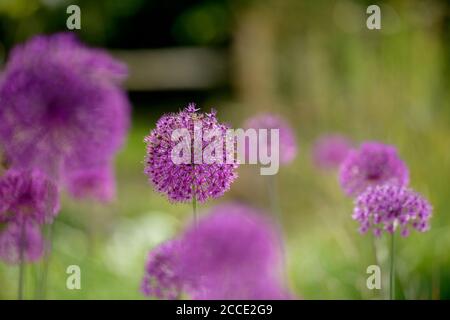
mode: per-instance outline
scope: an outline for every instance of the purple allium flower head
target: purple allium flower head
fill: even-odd
[[[380,236],[383,230],[391,234],[398,228],[400,228],[402,236],[408,236],[411,228],[421,232],[426,232],[429,228],[429,221],[432,212],[432,208],[428,201],[419,194],[407,188],[401,186],[388,184],[386,185],[370,187],[355,200],[355,205],[353,218],[360,223],[360,233],[366,233],[370,228],[376,236]]]
[[[110,202],[115,198],[116,192],[116,187],[113,167],[109,165],[103,165],[105,166],[95,167],[78,171],[73,171],[68,174],[66,183],[69,193],[76,199],[88,198],[97,200],[103,202]]]
[[[382,185],[387,183],[402,186],[406,186],[409,181],[409,172],[407,167],[403,161],[399,158],[395,147],[376,142],[368,142],[362,144],[358,150],[351,150],[346,158],[341,165],[340,170],[340,183],[344,191],[350,196],[356,196],[365,190],[368,186]]]
[[[108,161],[117,151],[124,139],[128,127],[129,117],[129,105],[127,97],[117,83],[126,76],[126,67],[101,50],[88,48],[79,42],[72,33],[63,33],[50,36],[37,36],[23,44],[14,48],[6,65],[4,74],[0,84],[0,141],[13,167],[38,168],[58,180],[73,167],[81,168],[92,167]]]
[[[247,128],[258,129],[279,129],[279,158],[281,164],[288,164],[294,160],[296,156],[298,151],[297,147],[297,143],[294,130],[291,127],[286,120],[277,115],[269,113],[265,113],[257,115],[251,118],[246,121],[244,126]],[[270,153],[270,139],[268,139],[268,145],[264,146]],[[270,136],[270,132],[268,132],[269,138]]]
[[[195,299],[274,299],[288,296],[282,288],[280,276],[282,255],[279,241],[280,237],[271,225],[258,210],[239,204],[228,204],[216,207],[211,214],[204,217],[196,224],[187,229],[181,240],[183,246],[180,252],[180,276],[187,283],[186,287],[189,295]]]
[[[141,291],[144,295],[157,298],[174,300],[181,297],[183,285],[178,273],[179,267],[179,250],[180,244],[178,240],[171,240],[159,245],[150,252],[148,257],[145,269],[145,274],[141,284]]]
[[[313,159],[316,165],[321,168],[327,169],[331,169],[339,167],[346,157],[348,153],[352,147],[352,143],[345,137],[341,135],[336,134],[334,135],[327,135],[319,137],[315,143],[313,149]]]
[[[59,210],[59,194],[57,186],[52,181],[39,171],[35,170],[20,170],[10,169],[5,175],[0,178],[0,223],[4,223],[14,221],[21,224],[25,221],[29,221],[40,224],[51,223]]]
[[[0,224],[0,259],[10,264],[16,264],[20,263],[21,257],[21,252],[22,250],[24,260],[28,262],[34,262],[42,257],[44,249],[44,242],[39,228],[36,224],[29,222],[24,223],[23,226],[15,222],[4,224]]]
[[[171,201],[190,201],[194,196],[198,201],[203,202],[210,198],[216,198],[221,196],[228,190],[237,176],[236,170],[237,164],[235,160],[227,164],[226,151],[222,153],[222,158],[217,158],[217,162],[209,163],[203,159],[200,164],[195,159],[210,143],[206,137],[208,131],[215,130],[224,142],[227,138],[226,132],[229,127],[218,122],[215,111],[208,113],[200,113],[192,102],[180,113],[164,115],[158,120],[156,127],[145,139],[147,149],[145,173],[158,192],[165,193]],[[190,163],[177,163],[173,161],[172,150],[180,143],[187,143],[191,149]],[[172,141],[173,131],[183,129],[189,131],[191,141],[179,140]],[[199,129],[201,125],[201,130],[194,130],[194,125]],[[203,139],[198,137],[199,133],[203,134]]]

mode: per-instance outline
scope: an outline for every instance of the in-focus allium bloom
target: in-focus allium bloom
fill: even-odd
[[[353,219],[357,220],[360,224],[360,232],[365,233],[371,228],[376,236],[380,236],[383,230],[391,234],[398,228],[400,228],[402,236],[408,236],[411,228],[421,232],[426,232],[429,228],[429,221],[432,212],[432,208],[428,201],[419,194],[407,188],[396,185],[384,185],[380,186],[370,187],[355,200],[355,206],[353,215]]]
[[[158,192],[165,193],[171,201],[192,201],[194,193],[197,201],[203,202],[210,198],[216,198],[222,196],[230,187],[237,176],[236,170],[237,162],[227,163],[225,151],[222,155],[222,159],[213,163],[207,163],[204,158],[199,164],[195,160],[195,153],[201,153],[211,142],[206,137],[209,131],[217,131],[224,141],[228,140],[226,133],[229,126],[219,123],[214,110],[210,113],[200,113],[192,102],[180,113],[163,115],[158,121],[155,128],[145,139],[147,149],[145,173]],[[186,164],[173,162],[172,149],[185,140],[172,140],[173,131],[182,129],[188,130],[190,136],[191,154],[191,162]],[[201,128],[198,133],[194,133],[194,123],[197,128]],[[203,138],[195,138],[201,134]]]
[[[180,252],[180,275],[185,283],[188,294],[195,299],[279,299],[288,297],[287,293],[283,288],[280,271],[282,255],[281,251],[280,236],[258,210],[239,204],[229,204],[216,207],[211,213],[189,228],[187,230],[181,239],[183,246]]]
[[[87,198],[97,200],[103,202],[108,202],[114,199],[116,194],[116,187],[113,168],[109,165],[105,165],[97,168],[95,167],[78,171],[73,171],[68,174],[66,183],[68,191],[75,199]]]
[[[387,183],[402,186],[406,186],[409,181],[409,172],[407,167],[403,161],[399,158],[395,147],[376,142],[368,142],[362,144],[358,150],[351,150],[346,158],[341,165],[339,178],[341,186],[346,193],[351,196],[355,196],[361,193],[369,186],[382,185]]]
[[[30,222],[24,223],[22,231],[22,225],[14,222],[6,224],[0,224],[0,259],[10,264],[16,264],[20,263],[21,257],[21,250],[23,250],[23,257],[26,262],[34,262],[42,257],[44,249],[44,242],[40,230],[38,226]]]
[[[298,151],[297,147],[297,143],[294,130],[291,127],[286,120],[277,115],[268,113],[264,113],[253,117],[247,120],[244,126],[248,129],[250,128],[255,129],[279,129],[279,159],[281,164],[288,164],[294,160],[296,156]],[[270,143],[270,139],[268,139],[268,145],[264,146],[269,155],[271,149]],[[268,134],[270,138],[270,133],[268,133]]]
[[[314,162],[318,167],[326,169],[333,169],[339,167],[346,157],[348,153],[352,148],[352,143],[345,137],[341,135],[335,134],[337,135],[328,135],[322,136],[318,138],[314,145],[313,150],[313,158]]]
[[[73,168],[81,169],[93,167],[108,162],[122,144],[128,127],[129,117],[129,101],[118,83],[126,76],[126,67],[101,50],[88,48],[79,42],[72,33],[63,33],[50,36],[37,36],[13,49],[6,65],[0,84],[0,140],[13,168],[37,168],[58,179]]]
[[[13,221],[20,223],[27,221],[40,224],[51,223],[58,212],[60,205],[58,188],[48,177],[37,170],[16,170],[10,169],[4,176],[0,178],[0,223],[4,223]]]
[[[179,269],[179,250],[180,244],[178,240],[171,240],[159,245],[150,252],[148,257],[145,269],[145,274],[141,284],[141,291],[144,295],[161,299],[168,299],[173,300],[181,297],[183,285],[178,273]]]

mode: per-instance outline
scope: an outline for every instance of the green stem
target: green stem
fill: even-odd
[[[48,281],[48,274],[52,249],[53,237],[54,229],[54,225],[56,222],[54,221],[53,223],[48,226],[47,235],[47,246],[45,247],[45,251],[42,270],[40,281],[38,288],[37,297],[41,300],[45,300],[46,296],[46,292]]]
[[[192,202],[193,210],[193,215],[194,223],[196,226],[197,222],[197,202],[195,192],[193,198]]]
[[[196,190],[195,181],[192,185],[192,200],[193,214],[194,224],[197,225],[197,203],[196,194]]]
[[[267,178],[268,194],[269,196],[271,209],[272,213],[278,221],[277,221],[280,225],[281,223],[281,215],[278,196],[277,184],[276,179],[274,175],[272,175]]]
[[[25,241],[25,225],[23,222],[21,226],[20,237],[20,242],[19,249],[20,253],[19,256],[20,262],[19,269],[18,290],[18,300],[23,300],[24,285],[25,267],[25,261],[24,257],[25,253],[24,247]]]
[[[274,220],[279,232],[279,239],[280,249],[282,254],[281,261],[281,270],[284,283],[286,286],[288,282],[287,273],[287,268],[286,255],[284,245],[285,241],[284,241],[282,221],[282,216],[280,206],[278,188],[276,177],[275,175],[267,176],[267,181],[268,193],[272,215],[274,216]]]
[[[395,233],[394,231],[391,235],[391,239],[390,258],[390,300],[395,300]]]
[[[374,235],[372,235],[371,243],[372,247],[372,251],[373,251],[374,258],[376,265],[380,265],[378,257],[377,247],[376,242],[376,236]]]
[[[380,262],[378,257],[378,253],[376,239],[376,237],[373,233],[372,235],[372,240],[371,238],[372,247],[374,258],[374,260],[377,266],[380,266]],[[382,297],[380,294],[380,298],[382,299]]]

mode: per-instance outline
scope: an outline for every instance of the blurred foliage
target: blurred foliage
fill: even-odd
[[[168,109],[176,110],[188,101],[197,100],[203,108],[217,107],[221,119],[239,128],[247,116],[262,111],[279,112],[288,118],[297,131],[301,152],[294,164],[281,169],[278,176],[287,251],[288,272],[291,288],[299,297],[309,299],[378,299],[386,297],[386,279],[381,291],[370,291],[365,287],[367,266],[379,262],[383,271],[387,262],[386,238],[375,242],[378,254],[376,260],[372,237],[358,235],[356,223],[351,220],[352,201],[344,196],[338,186],[336,172],[324,172],[314,167],[309,153],[315,137],[327,132],[341,132],[358,141],[377,140],[396,145],[402,157],[409,165],[412,187],[429,198],[434,207],[431,231],[398,241],[398,297],[410,299],[450,299],[450,151],[450,47],[450,10],[446,1],[382,1],[382,30],[368,31],[365,26],[367,1],[304,1],[290,0],[246,1],[244,5],[231,1],[104,1],[73,1],[82,7],[82,38],[91,43],[109,47],[135,48],[186,45],[216,45],[228,47],[233,67],[232,94],[224,96],[216,92],[188,93],[181,95],[150,93],[144,98],[131,94],[134,105],[134,121],[127,144],[117,160],[118,180],[118,200],[109,206],[66,200],[56,226],[55,249],[52,257],[49,298],[77,299],[98,298],[142,298],[138,291],[146,254],[156,244],[175,235],[189,218],[190,205],[173,205],[152,190],[143,174],[144,138],[160,115]],[[65,2],[55,0],[37,1],[0,1],[0,56],[14,44],[35,33],[65,30]],[[256,168],[244,166],[239,169],[240,177],[223,199],[209,202],[205,207],[210,207],[218,202],[236,199],[264,208],[268,207],[264,177],[259,176]],[[15,298],[17,268],[0,264],[0,298]],[[82,291],[66,290],[66,266],[78,264],[82,271]],[[34,279],[40,265],[27,268],[28,297],[32,299]]]
[[[81,8],[82,29],[77,31],[84,40],[95,45],[122,48],[137,48],[160,47],[178,45],[222,45],[228,42],[231,32],[231,2],[226,0],[209,0],[205,1],[191,0],[168,1],[148,0],[100,0],[96,1],[80,0],[0,0],[0,38],[8,47],[37,33],[50,33],[65,29],[67,16],[66,11],[67,5],[76,4]]]

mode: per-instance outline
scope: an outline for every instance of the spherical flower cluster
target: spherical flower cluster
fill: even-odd
[[[57,186],[45,175],[37,170],[23,170],[9,169],[0,179],[0,258],[4,260],[8,263],[20,263],[22,260],[30,262],[37,260],[43,255],[43,240],[40,231],[40,225],[47,223],[51,223],[59,210],[59,194]]]
[[[115,198],[116,188],[113,169],[109,166],[100,166],[100,167],[71,172],[67,177],[66,183],[68,191],[74,198],[79,199],[85,198],[98,200],[102,202],[108,202]]]
[[[176,242],[172,241],[155,249],[150,254],[142,287],[145,294],[158,297],[173,298],[180,296],[180,290],[193,299],[280,299],[291,298],[288,292],[284,287],[281,280],[281,261],[282,257],[280,239],[278,234],[258,210],[239,204],[227,204],[215,208],[211,214],[204,217],[196,224],[189,227]]]
[[[12,167],[17,168],[37,168],[59,181],[66,180],[64,176],[72,170],[82,170],[109,164],[123,142],[129,123],[129,105],[127,97],[118,84],[126,76],[126,67],[101,50],[88,48],[80,43],[71,32],[48,36],[37,36],[25,43],[14,48],[6,65],[0,84],[0,142]]]
[[[183,285],[181,279],[178,273],[179,267],[178,263],[179,259],[179,241],[175,240],[172,240],[159,245],[150,252],[148,257],[145,269],[145,274],[141,284],[141,290],[144,295],[154,297],[161,299],[166,299],[173,300],[181,297]]]
[[[258,210],[239,204],[229,204],[216,207],[211,214],[187,230],[183,237],[184,247],[180,254],[182,278],[187,280],[196,291],[191,294],[194,299],[272,299],[282,294],[280,282],[282,253],[279,241],[280,237],[270,224]],[[264,287],[269,290],[261,291]]]
[[[253,117],[247,120],[244,126],[248,129],[279,129],[279,159],[281,164],[288,164],[292,162],[295,158],[298,152],[296,139],[294,130],[291,127],[286,120],[277,115],[268,113],[264,113]],[[257,146],[260,148],[262,147],[270,153],[271,147],[271,143],[270,138],[268,138],[267,142],[267,146]],[[267,136],[270,137],[270,131],[269,131]]]
[[[376,142],[369,142],[361,145],[359,149],[350,151],[343,163],[341,164],[339,177],[342,188],[349,196],[356,196],[364,191],[367,187],[386,184],[393,184],[401,186],[406,186],[409,181],[409,172],[407,167],[403,161],[399,158],[395,147]]]
[[[218,122],[215,111],[208,113],[199,113],[193,103],[178,113],[165,115],[158,120],[156,127],[145,139],[147,149],[145,173],[156,190],[167,195],[171,201],[188,201],[194,199],[203,202],[210,198],[216,198],[221,196],[228,190],[237,176],[236,169],[237,165],[235,160],[227,161],[226,152],[222,152],[222,157],[218,156],[217,161],[207,161],[211,159],[202,158],[202,153],[212,142],[207,139],[208,132],[217,132],[224,142],[228,139],[226,132],[229,127]],[[188,157],[188,163],[179,163],[173,159],[173,149],[180,144],[185,144],[191,153]],[[172,139],[172,134],[177,130],[185,130],[189,135],[188,141],[181,139]],[[203,161],[196,161],[197,157]],[[226,148],[222,146],[222,151]]]
[[[20,263],[22,259],[28,262],[34,262],[42,257],[44,249],[44,242],[39,227],[35,224],[28,222],[22,225],[15,222],[12,222],[7,224],[0,224],[0,259],[10,264],[16,264]]]
[[[432,212],[432,208],[428,201],[419,194],[411,190],[401,186],[395,185],[384,185],[380,186],[370,187],[355,200],[355,205],[353,218],[360,223],[360,233],[366,233],[370,228],[376,236],[380,236],[383,231],[393,233],[398,228],[400,228],[402,236],[408,236],[411,228],[415,229],[420,232],[428,231],[429,227],[429,221]]]
[[[5,223],[14,222],[21,224],[26,221],[39,224],[51,223],[59,210],[59,194],[57,186],[41,172],[34,170],[16,170],[10,169],[4,176],[0,178],[0,223]]]
[[[352,143],[345,137],[341,135],[335,134],[337,135],[331,135],[321,136],[315,143],[313,149],[313,159],[315,164],[320,168],[329,169],[333,169],[339,167],[346,157],[352,148]]]

